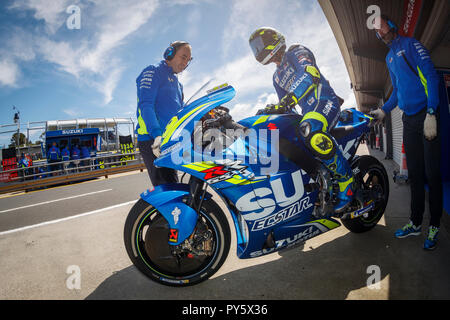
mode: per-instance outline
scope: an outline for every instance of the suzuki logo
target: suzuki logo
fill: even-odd
[[[255,220],[260,219],[269,215],[275,210],[277,204],[282,207],[286,207],[296,202],[302,198],[304,194],[304,188],[301,170],[299,170],[291,174],[292,181],[294,186],[294,194],[290,196],[287,196],[281,178],[271,181],[270,184],[271,188],[257,188],[238,199],[236,203],[237,208],[244,214],[246,220]],[[264,209],[260,212],[253,212],[259,210]]]
[[[179,219],[179,215],[181,214],[181,210],[177,207],[174,207],[176,208],[172,211],[171,215],[172,214],[174,218],[174,221],[175,225],[178,223]]]

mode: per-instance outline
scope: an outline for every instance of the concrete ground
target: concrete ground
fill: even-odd
[[[303,246],[258,258],[243,260],[237,259],[234,233],[229,257],[216,275],[209,280],[193,287],[177,288],[163,286],[149,280],[132,265],[125,251],[122,238],[124,222],[132,203],[74,219],[8,234],[0,234],[0,299],[162,299],[185,300],[234,299],[275,300],[323,299],[450,299],[450,237],[445,227],[441,228],[437,250],[430,252],[421,249],[427,232],[419,236],[399,240],[394,238],[393,233],[409,220],[409,185],[396,185],[390,178],[390,198],[384,217],[374,229],[364,234],[352,234],[343,226],[305,242]],[[372,154],[381,160],[391,177],[396,165],[390,160],[384,160],[384,153],[370,150]],[[368,153],[367,146],[361,145],[359,154]],[[424,228],[428,223],[428,212],[424,220]]]

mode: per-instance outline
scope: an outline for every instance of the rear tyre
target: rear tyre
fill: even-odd
[[[352,232],[359,233],[368,231],[376,225],[384,213],[389,197],[389,181],[387,173],[383,165],[374,157],[365,155],[358,158],[352,165],[353,171],[357,168],[359,172],[354,177],[356,180],[358,185],[365,190],[370,190],[379,194],[379,198],[375,202],[375,208],[365,214],[353,219],[348,218],[342,220],[343,225]]]
[[[206,280],[218,271],[227,258],[229,252],[231,239],[229,225],[223,212],[213,200],[204,201],[201,208],[198,221],[192,237],[192,241],[188,247],[183,243],[177,246],[173,246],[168,243],[170,226],[163,216],[151,205],[141,199],[132,208],[125,222],[124,235],[124,240],[127,253],[133,263],[141,272],[152,280],[165,285],[180,287],[194,285]]]

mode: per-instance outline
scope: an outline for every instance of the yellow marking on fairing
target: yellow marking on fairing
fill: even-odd
[[[257,119],[253,124],[252,126],[254,126],[261,123],[266,122],[269,117],[267,114],[266,116],[262,116]]]
[[[320,220],[315,220],[307,223],[319,223],[323,225],[330,230],[340,226],[341,225],[337,223],[330,220],[324,219],[318,219]]]
[[[174,132],[184,121],[185,120],[194,113],[203,107],[209,104],[214,103],[212,102],[208,102],[204,104],[203,104],[192,110],[181,118],[181,119],[177,120],[177,117],[173,117],[169,123],[170,124],[166,126],[166,129],[162,136],[164,139],[162,143],[161,142],[161,146],[168,142],[170,138]]]
[[[209,162],[197,162],[185,165],[182,166],[185,167],[195,171],[202,171],[213,167],[216,165],[212,162],[208,161]]]

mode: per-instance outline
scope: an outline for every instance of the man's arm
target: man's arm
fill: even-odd
[[[396,77],[392,71],[388,68],[391,80],[392,86],[393,89],[390,97],[386,103],[382,106],[382,109],[386,114],[390,112],[397,106],[398,102],[397,90],[396,81]]]
[[[313,90],[316,90],[318,85],[320,81],[321,76],[319,71],[315,65],[315,60],[314,56],[309,51],[303,50],[294,49],[292,53],[289,57],[289,61],[295,66],[297,75],[296,80],[291,86],[289,92],[294,93],[297,100],[299,101],[305,97],[309,93]]]
[[[137,85],[138,87],[138,120],[139,126],[138,133],[143,135],[148,134],[154,139],[162,134],[162,130],[161,128],[155,112],[155,103],[160,83],[156,68],[147,68],[138,79]],[[151,128],[150,132],[147,128]]]
[[[421,82],[424,87],[425,92],[427,96],[427,106],[435,111],[436,111],[437,107],[439,104],[439,78],[429,54],[428,50],[417,40],[413,38],[411,38],[408,44],[407,54],[407,58],[413,62]]]

